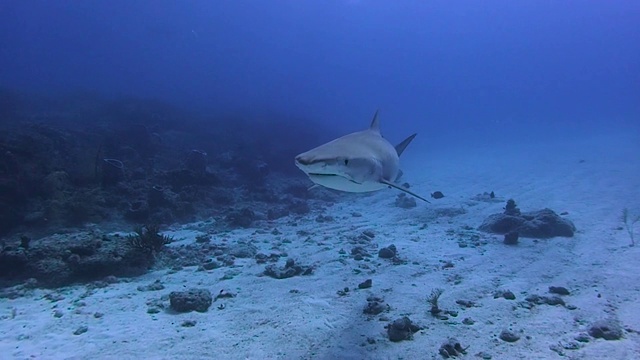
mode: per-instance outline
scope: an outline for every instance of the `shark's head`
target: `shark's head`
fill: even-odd
[[[315,183],[333,189],[352,192],[360,192],[377,190],[385,186],[377,181],[371,181],[381,176],[381,164],[373,158],[368,158],[338,155],[326,155],[324,147],[320,147],[296,156],[295,161],[296,166],[306,174]]]

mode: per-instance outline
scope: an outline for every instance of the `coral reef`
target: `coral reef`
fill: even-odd
[[[251,202],[251,211],[256,212],[262,207],[272,220],[290,214],[309,213],[308,199],[325,197],[325,201],[332,201],[326,192],[306,192],[301,197],[286,191],[303,178],[290,163],[292,158],[317,136],[301,125],[296,139],[284,138],[294,125],[286,118],[255,124],[253,119],[223,116],[212,119],[199,116],[155,100],[128,98],[112,100],[84,94],[51,99],[5,91],[0,94],[3,106],[0,130],[0,235],[10,235],[21,231],[43,236],[65,228],[81,226],[86,223],[172,223],[178,221],[192,221],[213,216],[224,216],[236,209],[248,208],[242,202]],[[250,217],[230,215],[231,226],[251,226]],[[245,130],[250,122],[260,137],[248,136]]]
[[[517,236],[535,238],[568,237],[572,237],[576,229],[575,225],[569,220],[561,217],[552,210],[547,208],[541,210],[530,212],[521,212],[513,199],[508,200],[503,213],[490,215],[479,228],[482,231],[499,234],[512,234],[505,238],[505,243],[514,244],[517,242]]]
[[[127,239],[121,236],[101,234],[93,232],[85,232],[70,236],[59,234],[41,239],[29,241],[29,246],[19,246],[5,245],[0,251],[0,285],[12,285],[32,278],[37,282],[37,286],[46,287],[57,287],[79,282],[100,280],[108,276],[136,276],[145,273],[154,261],[147,251],[131,245]]]

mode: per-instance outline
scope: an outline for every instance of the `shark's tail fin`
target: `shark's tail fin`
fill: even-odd
[[[416,135],[415,133],[410,136],[397,145],[395,147],[396,151],[398,156],[400,156],[406,148],[416,136],[417,134]]]

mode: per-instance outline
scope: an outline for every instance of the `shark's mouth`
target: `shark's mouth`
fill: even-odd
[[[334,177],[341,178],[347,180],[352,183],[356,184],[360,184],[360,183],[349,178],[348,177],[336,174],[324,173],[308,173],[308,176],[311,178],[316,177],[329,178]]]
[[[309,173],[308,175],[312,176],[327,177],[336,176],[340,176],[336,174],[320,173]]]

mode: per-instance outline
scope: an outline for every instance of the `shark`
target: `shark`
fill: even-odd
[[[376,111],[368,129],[348,134],[300,154],[295,157],[295,165],[308,176],[315,185],[311,187],[321,186],[341,191],[357,193],[377,191],[386,188],[394,188],[428,203],[428,200],[405,187],[396,183],[401,173],[399,162],[399,157],[417,134],[413,134],[394,147],[381,135],[378,117],[379,111]]]

